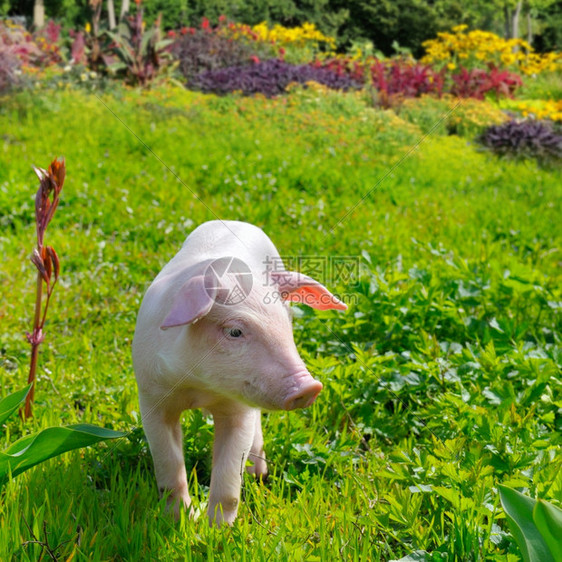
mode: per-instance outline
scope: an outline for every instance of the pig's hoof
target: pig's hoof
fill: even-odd
[[[232,526],[237,515],[239,500],[236,498],[232,498],[221,503],[214,505],[210,505],[208,512],[210,526],[214,525],[218,527],[225,525]]]
[[[180,520],[180,515],[181,511],[187,511],[189,517],[193,518],[195,514],[194,510],[191,504],[191,499],[188,494],[183,495],[175,495],[172,493],[167,497],[166,504],[166,511],[173,514],[175,520],[178,521]]]
[[[251,466],[247,466],[246,470],[249,474],[253,474],[257,479],[266,482],[268,475],[267,463],[264,456],[257,456],[251,453],[250,452],[249,459],[254,464]]]

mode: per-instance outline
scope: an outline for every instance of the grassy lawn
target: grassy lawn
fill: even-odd
[[[25,385],[29,350],[24,334],[32,325],[35,274],[29,258],[34,243],[33,200],[37,185],[30,164],[46,167],[54,156],[66,157],[67,178],[59,208],[46,238],[61,256],[62,277],[52,301],[40,362],[35,417],[26,428],[15,418],[7,426],[1,448],[28,430],[83,421],[130,432],[128,438],[56,458],[10,481],[0,495],[0,560],[37,560],[43,548],[27,541],[47,541],[62,559],[87,560],[394,560],[423,549],[439,560],[519,560],[498,499],[497,484],[504,483],[560,505],[562,498],[561,418],[562,200],[561,170],[540,168],[532,161],[503,161],[480,150],[469,136],[448,135],[441,125],[429,134],[411,115],[371,109],[361,95],[299,90],[276,100],[205,96],[171,87],[142,94],[128,89],[99,95],[75,91],[25,92],[0,100],[0,289],[0,396]],[[324,282],[352,305],[346,314],[298,309],[294,334],[303,357],[325,389],[310,409],[266,415],[264,432],[271,476],[264,486],[246,476],[239,518],[231,529],[209,529],[206,517],[174,523],[159,504],[150,455],[141,427],[130,348],[138,308],[146,287],[196,225],[214,218],[248,220],[263,228],[288,260],[313,276],[321,263]],[[196,509],[204,514],[211,470],[212,420],[197,411],[184,413],[185,457]],[[345,257],[345,271],[328,258]],[[430,116],[445,123],[445,109]]]

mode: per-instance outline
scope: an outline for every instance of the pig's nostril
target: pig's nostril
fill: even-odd
[[[299,408],[305,408],[311,405],[319,394],[323,387],[322,383],[313,379],[307,385],[302,388],[296,393],[288,397],[284,404],[284,410],[291,410]]]

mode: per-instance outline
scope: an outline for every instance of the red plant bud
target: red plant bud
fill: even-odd
[[[60,270],[60,262],[58,256],[56,252],[52,246],[47,246],[46,249],[50,259],[51,260],[54,267],[54,278],[55,282],[57,281],[59,276]]]
[[[59,192],[62,188],[64,183],[66,173],[65,164],[64,158],[57,158],[51,162],[48,171],[50,177],[55,181],[56,185],[55,189]]]
[[[52,269],[51,258],[47,251],[48,250],[44,247],[43,246],[41,253],[42,260],[47,274],[47,283],[49,283],[51,278],[52,273]]]
[[[35,248],[31,257],[31,260],[38,270],[43,280],[47,283],[49,283],[49,276],[43,260],[37,248]]]

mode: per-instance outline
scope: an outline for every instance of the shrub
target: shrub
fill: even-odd
[[[0,21],[0,92],[6,91],[16,86],[21,85],[24,81],[23,71],[32,74],[43,68],[50,66],[62,60],[58,46],[60,27],[51,21],[40,31],[33,35],[26,31],[23,26],[7,21]]]
[[[403,98],[418,97],[423,94],[434,93],[440,96],[443,86],[443,77],[436,73],[428,66],[400,59],[392,59],[388,61],[375,61],[370,68],[370,74],[373,86],[379,91],[382,105],[392,105],[392,99],[398,97]]]
[[[60,36],[61,26],[50,19],[44,27],[33,34],[33,38],[40,51],[39,59],[34,62],[39,66],[44,67],[62,62],[62,58],[59,45],[60,41]]]
[[[21,63],[16,54],[14,54],[10,48],[5,46],[0,43],[0,94],[8,91],[17,86],[21,83]]]
[[[555,130],[550,122],[543,121],[526,120],[522,121],[512,120],[504,124],[489,127],[478,139],[481,144],[499,155],[518,157],[533,157],[544,162],[550,162],[562,159],[562,135]]]
[[[23,27],[8,22],[0,21],[0,93],[5,92],[22,83],[22,65],[28,61],[32,54],[39,54],[37,46],[33,43],[30,35],[26,33]]]
[[[210,27],[207,20],[203,20],[202,26],[198,29],[192,28],[182,28],[179,33],[173,32],[169,33],[169,37],[177,37],[171,47],[171,51],[179,61],[179,69],[188,84],[200,73],[224,68],[248,65],[257,59],[270,58],[273,52],[269,45],[252,42],[244,37],[234,37],[229,34],[224,34],[221,26],[214,28]]]
[[[351,57],[343,56],[339,56],[335,58],[324,60],[317,60],[312,64],[317,67],[329,69],[339,75],[346,75],[361,83],[365,82],[366,72],[366,66],[364,62],[358,59]]]
[[[358,87],[359,84],[347,76],[338,75],[328,69],[320,68],[310,65],[293,65],[278,59],[271,59],[266,61],[258,61],[250,66],[241,66],[206,72],[200,74],[193,80],[193,85],[205,92],[212,92],[222,94],[235,91],[240,91],[246,95],[260,93],[268,97],[284,93],[288,85],[292,83],[306,84],[308,82],[317,82],[332,89],[347,90]]]
[[[501,71],[493,67],[489,72],[479,69],[471,69],[461,68],[459,73],[452,75],[453,84],[451,88],[451,93],[462,98],[467,98],[471,97],[483,100],[485,96],[493,93],[497,99],[504,97],[512,97],[514,92],[522,85],[522,80],[518,75],[505,70]]]
[[[387,107],[394,105],[403,98],[418,97],[424,94],[432,93],[440,96],[443,89],[443,75],[434,71],[431,67],[417,63],[411,59],[401,58],[381,60],[370,56],[365,62],[343,58],[336,58],[323,62],[318,60],[314,66],[331,70],[340,76],[347,76],[356,81],[365,82],[367,76],[377,93],[376,105]]]
[[[483,100],[479,100],[472,98],[467,99],[460,103],[458,99],[446,93],[441,99],[426,95],[416,98],[406,99],[399,108],[399,115],[408,121],[418,125],[424,133],[453,134],[472,138],[481,132],[486,127],[503,123],[508,119],[507,115],[495,105]]]
[[[510,103],[514,104],[510,107],[521,113],[523,117],[531,116],[539,120],[545,119],[556,122],[562,122],[562,100],[535,100],[533,101],[515,101]]]
[[[22,65],[29,65],[34,64],[40,58],[41,54],[40,50],[33,40],[33,37],[22,26],[7,22],[0,21],[0,44],[4,53],[8,53],[17,57]]]
[[[458,103],[459,100],[453,97],[447,96],[448,104],[450,109],[455,109],[448,115],[447,122],[447,127],[449,134],[455,134],[472,138],[483,131],[487,126],[504,124],[509,118],[508,115],[494,104],[487,101],[470,98]]]

